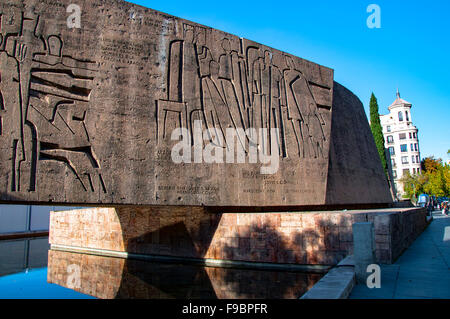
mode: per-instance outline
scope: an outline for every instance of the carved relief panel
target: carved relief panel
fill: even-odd
[[[81,29],[68,28],[66,8],[71,1],[8,1],[0,5],[0,173],[0,200],[7,201],[54,202],[72,204],[204,205],[211,206],[273,206],[322,204],[325,198],[331,123],[333,80],[332,70],[260,44],[165,14],[120,1],[87,1],[82,6]],[[204,149],[209,144],[228,152],[238,145],[244,153],[240,163],[196,161],[177,163],[173,160],[173,147],[178,141],[172,135],[175,129],[186,129],[188,147]],[[261,174],[260,168],[266,164],[252,158],[252,149],[265,156],[277,156],[278,167],[273,174]],[[268,138],[254,138],[259,129],[267,129]],[[203,131],[199,145],[195,138],[197,128]],[[238,133],[234,141],[226,133],[231,129]]]

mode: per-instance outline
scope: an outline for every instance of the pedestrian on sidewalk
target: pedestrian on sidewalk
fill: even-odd
[[[447,202],[444,202],[441,204],[442,208],[442,214],[448,216],[449,209],[448,204]]]
[[[432,213],[434,209],[433,206],[433,202],[432,197],[431,197],[428,202],[426,207],[428,212],[429,216],[432,216]]]

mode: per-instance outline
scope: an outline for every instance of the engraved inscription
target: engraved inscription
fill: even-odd
[[[131,65],[143,64],[148,63],[149,55],[157,51],[156,44],[151,44],[135,43],[130,41],[122,40],[118,40],[104,39],[102,45],[101,52],[102,50],[101,56],[102,60],[126,64]]]

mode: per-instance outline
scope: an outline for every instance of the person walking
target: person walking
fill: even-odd
[[[441,205],[442,211],[442,215],[444,215],[448,216],[448,213],[449,209],[448,204],[447,202],[443,202]]]
[[[432,216],[432,213],[434,209],[433,208],[433,199],[430,195],[428,198],[428,201],[426,205],[427,212],[429,216]]]

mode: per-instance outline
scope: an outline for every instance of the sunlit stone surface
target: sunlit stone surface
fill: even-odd
[[[71,28],[67,9],[72,0],[5,0],[0,5],[0,200],[6,202],[24,201],[36,203],[138,205],[277,207],[314,205],[390,203],[388,189],[360,101],[347,90],[333,81],[333,70],[249,40],[172,16],[121,1],[97,0],[82,2],[80,28]],[[181,164],[173,160],[172,151],[178,140],[170,140],[175,128],[185,128],[187,149],[193,153]],[[254,128],[259,139],[251,131],[234,139],[227,137],[227,129],[246,130]],[[243,148],[242,163],[237,163],[237,147]],[[260,138],[259,129],[268,129],[267,139]],[[215,154],[215,163],[206,155]],[[201,135],[204,129],[210,129],[208,134]]]

